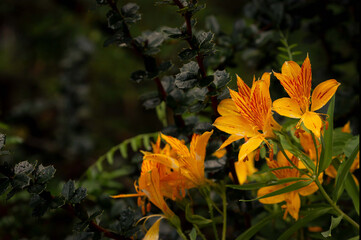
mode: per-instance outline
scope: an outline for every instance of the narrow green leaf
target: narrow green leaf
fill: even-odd
[[[352,174],[348,174],[345,183],[345,188],[348,194],[351,198],[353,202],[355,209],[358,215],[359,215],[359,211],[360,203],[359,198],[360,194],[358,185],[355,182],[354,178]]]
[[[106,155],[106,158],[109,164],[112,165],[114,162],[113,155],[113,151],[109,151]]]
[[[358,146],[360,141],[359,140],[359,135],[358,135],[356,136],[355,136],[349,139],[345,144],[344,150],[345,156],[349,158],[353,152],[353,151],[356,147],[357,146]]]
[[[328,238],[326,237],[330,237],[332,236],[331,233],[332,229],[333,229],[338,226],[341,221],[343,217],[342,216],[336,217],[331,216],[331,222],[329,230],[322,232],[321,233],[323,237]]]
[[[357,144],[357,145],[354,149],[349,158],[346,158],[340,165],[337,171],[336,181],[335,188],[333,192],[333,199],[337,202],[338,199],[342,193],[344,189],[344,186],[345,180],[349,174],[350,168],[355,159],[356,156],[359,151],[359,144]]]
[[[235,239],[237,240],[247,240],[251,239],[254,235],[266,225],[274,219],[281,215],[280,211],[279,213],[274,213],[270,215],[269,215],[258,222],[244,232]]]
[[[356,237],[349,238],[348,240],[359,240],[359,236],[354,236]]]
[[[323,142],[321,137],[322,148],[319,165],[318,170],[318,175],[322,172],[331,164],[332,160],[333,139],[333,120],[334,112],[335,100],[335,96],[333,96],[330,101],[327,113],[328,117],[328,126],[327,130],[325,125],[324,129],[324,133],[323,140]]]
[[[125,142],[121,144],[120,143],[119,149],[121,154],[123,158],[127,158],[128,157],[127,148],[127,143]]]
[[[327,208],[314,209],[308,214],[302,218],[301,218],[284,232],[277,240],[287,240],[299,229],[303,227],[310,222],[315,219],[329,212],[332,208],[330,207],[325,207]]]
[[[309,180],[311,181],[300,181],[290,185],[283,188],[270,193],[262,196],[255,199],[249,200],[244,200],[242,199],[238,201],[252,201],[261,199],[278,195],[286,193],[300,189],[307,186],[313,182],[313,181]]]
[[[69,200],[73,197],[75,190],[74,182],[73,180],[69,180],[68,182],[64,184],[63,188],[61,193],[63,197],[67,200]]]
[[[312,180],[309,178],[285,178],[283,179],[271,180],[266,182],[260,183],[252,183],[240,185],[227,185],[227,187],[239,190],[251,190],[258,189],[262,187],[269,186],[277,185],[286,183],[293,182],[301,180]]]

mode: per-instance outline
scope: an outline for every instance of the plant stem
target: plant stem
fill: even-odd
[[[327,193],[320,182],[319,181],[316,175],[314,179],[314,180],[316,184],[319,188],[321,193],[329,204],[333,207],[336,212],[351,224],[359,230],[359,224],[356,222],[341,210],[333,200],[329,197]]]
[[[183,240],[188,240],[188,239],[184,233],[183,232],[181,228],[179,227],[176,228],[177,232]]]
[[[206,195],[205,197],[209,210],[210,215],[212,222],[212,226],[215,237],[216,240],[219,240],[218,233],[216,227],[216,223],[215,225],[214,218],[213,207],[211,201],[212,201],[209,196],[210,195]]]
[[[201,231],[198,226],[199,225],[193,224],[193,226],[196,230],[198,234],[199,235],[200,235],[203,240],[207,240],[207,239],[203,233]]]
[[[222,240],[226,240],[226,236],[227,222],[227,202],[226,191],[226,187],[223,181],[222,184],[222,194],[221,194],[223,209],[223,223],[222,236]]]

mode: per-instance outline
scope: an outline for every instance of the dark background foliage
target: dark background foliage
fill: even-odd
[[[31,1],[17,1],[3,0],[0,5],[0,132],[8,134],[7,148],[13,153],[9,161],[14,164],[23,160],[38,161],[45,166],[53,164],[56,170],[55,178],[47,185],[53,193],[61,193],[61,184],[70,179],[84,179],[85,170],[113,146],[135,135],[160,131],[163,127],[153,108],[158,102],[149,92],[158,89],[153,81],[136,82],[144,72],[133,72],[144,68],[143,61],[132,50],[118,47],[114,44],[104,47],[104,43],[111,43],[114,30],[109,28],[106,15],[109,8],[98,5],[96,1],[51,1],[47,0]],[[251,1],[214,0],[206,2],[206,8],[196,14],[198,22],[195,28],[213,32],[217,51],[212,55],[205,51],[205,62],[208,73],[225,70],[230,74],[230,86],[235,87],[235,74],[239,75],[249,84],[255,74],[257,78],[265,71],[279,71],[284,60],[278,47],[282,47],[279,31],[287,35],[289,44],[299,44],[295,49],[302,53],[293,57],[297,61],[302,62],[308,52],[313,70],[313,86],[324,80],[335,78],[342,84],[336,95],[335,126],[340,127],[350,120],[354,134],[359,132],[358,116],[359,100],[359,57],[358,52],[360,44],[359,19],[359,4],[358,0],[328,1],[305,1],[255,0]],[[72,234],[73,218],[66,212],[59,211],[41,218],[31,217],[31,209],[27,207],[30,195],[25,192],[9,200],[0,199],[0,239],[64,239]],[[118,191],[131,192],[134,180],[138,172],[139,155],[131,153],[127,160],[118,156],[112,168],[124,169],[114,177],[103,178],[96,174],[82,183],[87,186],[89,197],[86,204],[92,209],[103,209],[108,211],[101,220],[109,225],[115,215],[122,224],[130,224],[120,220],[127,210],[127,204],[135,207],[134,201],[110,201],[107,196]],[[141,20],[129,27],[134,38],[149,30],[157,30],[162,26],[179,27],[185,22],[173,6],[154,6],[154,1],[139,0]],[[193,52],[185,52],[178,58],[178,53],[188,47],[186,41],[180,42],[174,39],[160,46],[159,59],[172,61],[174,67],[168,71],[174,76],[182,70],[182,60],[191,59]],[[277,80],[272,78],[271,93],[273,100],[285,94]],[[186,115],[189,110],[179,109],[175,110]],[[236,224],[235,216],[230,216],[230,222]],[[186,87],[182,81],[177,84],[179,88]],[[118,1],[121,6],[129,1]],[[142,35],[145,39],[150,33]],[[121,177],[129,173],[130,177]],[[156,41],[153,48],[158,48]]]

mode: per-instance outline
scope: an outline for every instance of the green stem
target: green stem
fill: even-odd
[[[209,213],[212,221],[212,227],[215,237],[216,240],[219,240],[218,234],[216,226],[214,219],[213,205],[212,202],[213,202],[210,197],[210,191],[208,189],[204,188],[201,188],[199,189],[201,193],[205,199],[207,203],[209,209]]]
[[[319,181],[316,175],[314,180],[317,185],[319,188],[321,193],[329,204],[333,207],[336,212],[351,224],[359,230],[359,224],[356,222],[341,210],[331,198],[330,198],[320,182]]]
[[[313,141],[315,149],[316,157],[316,171],[315,171],[318,175],[319,167],[319,161],[318,148],[316,139],[313,132],[311,132],[311,134]]]
[[[188,239],[184,233],[183,232],[181,228],[179,227],[176,228],[176,229],[178,233],[183,240],[188,240]]]
[[[208,240],[207,239],[203,233],[201,231],[198,226],[199,225],[193,224],[193,226],[196,230],[199,236],[202,236],[200,237],[204,240]]]
[[[222,240],[226,240],[226,236],[227,222],[227,204],[226,191],[226,187],[224,183],[222,183],[222,196],[221,194],[223,209],[223,223],[222,236]]]

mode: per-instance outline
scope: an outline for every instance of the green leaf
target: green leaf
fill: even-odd
[[[61,193],[64,198],[68,201],[71,199],[75,191],[75,187],[74,182],[73,180],[69,180],[68,182],[64,184],[63,188]]]
[[[17,188],[22,189],[27,186],[29,186],[30,182],[30,177],[23,173],[19,174],[16,174],[12,180],[11,183],[14,189]]]
[[[336,182],[335,187],[333,193],[333,199],[336,203],[342,193],[344,189],[344,184],[347,177],[350,173],[350,168],[355,159],[357,154],[359,151],[359,145],[357,142],[357,146],[354,149],[350,156],[343,161],[340,165],[337,171]]]
[[[189,234],[190,240],[196,240],[197,237],[197,233],[195,228],[192,228],[191,232]]]
[[[333,229],[337,227],[341,221],[343,217],[342,216],[336,217],[331,216],[331,224],[329,230],[322,232],[321,231],[322,236],[326,237],[325,238],[333,236],[331,234],[332,229]]]
[[[28,192],[31,193],[35,194],[39,194],[43,191],[45,190],[46,186],[46,184],[36,184],[29,186],[27,189]]]
[[[313,161],[298,148],[298,147],[291,143],[291,142],[288,136],[281,132],[275,131],[275,133],[279,138],[281,146],[286,150],[287,150],[293,154],[295,156],[297,156],[306,167],[313,172],[315,172],[316,168],[316,167]]]
[[[1,134],[0,132],[0,150],[5,146],[6,140],[6,135],[5,134]]]
[[[349,158],[352,154],[355,148],[358,148],[360,140],[359,142],[359,135],[358,135],[356,136],[355,136],[348,140],[345,144],[344,152],[346,157]]]
[[[49,202],[44,199],[37,194],[33,194],[30,199],[29,205],[33,208],[32,215],[36,217],[40,217],[44,215],[47,210],[49,209]]]
[[[321,136],[322,149],[319,164],[318,171],[318,175],[322,172],[330,165],[332,161],[333,143],[333,120],[334,112],[335,100],[335,96],[333,96],[330,101],[327,113],[328,117],[328,126],[327,130],[325,125],[324,128],[324,134],[323,139]]]
[[[14,173],[17,174],[21,174],[21,173],[25,174],[29,174],[33,171],[35,167],[27,161],[23,161],[15,165],[14,169]]]
[[[185,211],[185,215],[188,222],[195,224],[200,226],[209,224],[213,221],[212,220],[204,218],[203,216],[192,214],[190,207],[190,206],[189,202],[186,206]]]
[[[137,11],[139,10],[139,6],[137,4],[133,3],[127,3],[121,8],[121,12],[125,22],[128,24],[130,23],[134,23],[139,20],[141,19],[141,14]]]
[[[359,198],[360,194],[358,185],[356,183],[352,174],[348,174],[345,183],[345,188],[348,194],[351,198],[353,202],[355,209],[358,215],[359,215],[359,211],[360,203]]]
[[[249,200],[244,200],[242,199],[238,201],[253,201],[261,199],[278,195],[286,193],[300,189],[307,186],[313,182],[312,180],[308,181],[300,181],[293,184],[292,184],[280,189],[257,198]]]
[[[299,229],[305,226],[310,222],[315,219],[329,212],[329,211],[333,209],[330,207],[323,207],[325,208],[314,209],[310,210],[310,213],[301,218],[284,232],[277,240],[287,240]]]
[[[177,74],[175,78],[175,84],[178,88],[182,89],[193,88],[197,83],[199,67],[197,63],[193,61],[190,62],[184,65],[180,68],[180,73]]]
[[[53,179],[54,173],[55,175],[56,170],[52,165],[45,167],[41,164],[40,164],[37,169],[36,172],[36,179],[37,183],[44,183],[48,182],[52,177]]]
[[[69,201],[71,203],[76,204],[81,202],[87,195],[87,190],[85,188],[81,187],[77,188]]]
[[[359,240],[359,236],[354,236],[356,237],[349,238],[348,240]]]
[[[213,75],[214,75],[214,79],[213,83],[217,90],[225,86],[230,80],[229,72],[228,74],[226,71],[227,70],[221,70],[223,71],[218,70],[216,71],[215,71]]]
[[[280,216],[282,214],[280,213],[272,213],[255,224],[253,225],[235,239],[238,240],[248,240],[250,239],[259,231],[266,225],[272,221],[274,219]]]
[[[227,185],[227,187],[228,187],[239,190],[253,190],[258,189],[262,187],[277,185],[291,182],[303,180],[312,180],[309,178],[285,178],[283,179],[279,179],[271,180],[266,182],[260,183],[252,183],[240,185]]]
[[[197,55],[197,51],[196,51],[192,49],[186,49],[182,51],[178,54],[179,58],[183,61],[187,61],[190,60],[196,56]]]
[[[346,142],[351,138],[352,138],[352,135],[349,133],[342,132],[342,129],[340,128],[336,129],[335,129],[333,133],[333,141],[332,156],[337,156],[343,154],[345,149]]]
[[[5,177],[4,178],[0,178],[0,195],[1,195],[6,191],[8,187],[10,182],[9,178]]]

